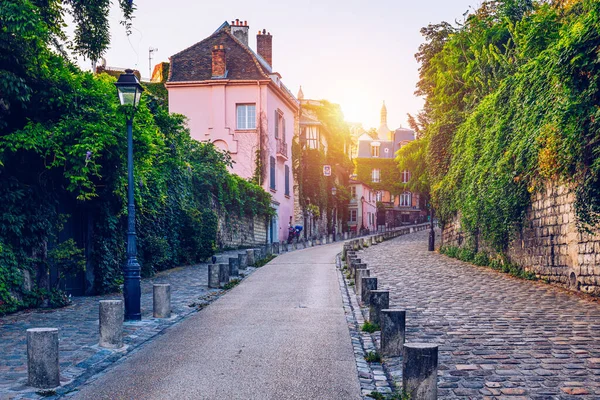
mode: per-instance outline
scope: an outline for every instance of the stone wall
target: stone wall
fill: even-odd
[[[231,216],[229,217],[220,217],[217,235],[217,246],[222,249],[225,248],[232,248],[247,247],[265,244],[267,239],[267,225],[264,217],[250,217],[246,216],[242,217]]]
[[[517,232],[506,253],[509,260],[527,270],[535,272],[538,277],[569,288],[600,296],[600,228],[590,233],[580,232],[576,226],[575,197],[573,189],[563,185],[548,184],[545,188],[532,196],[532,202],[527,211],[524,226]],[[479,251],[491,252],[490,248],[477,237],[471,238],[461,229],[459,216],[452,221],[444,225],[442,240],[443,244],[461,247],[466,246],[478,247]]]

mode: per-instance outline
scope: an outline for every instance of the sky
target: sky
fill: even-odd
[[[104,56],[108,66],[138,68],[144,78],[149,76],[148,47],[159,48],[154,54],[153,65],[211,35],[223,22],[238,19],[247,21],[250,28],[250,46],[256,50],[256,32],[266,28],[273,36],[273,68],[282,75],[284,84],[296,95],[301,84],[306,98],[323,99],[340,104],[347,121],[362,123],[365,129],[379,126],[381,105],[384,100],[388,111],[388,126],[392,129],[407,125],[407,113],[415,114],[422,108],[423,100],[413,94],[418,80],[418,66],[414,56],[423,40],[419,30],[430,23],[462,21],[464,12],[479,4],[481,0],[423,0],[412,2],[401,0],[293,0],[263,1],[237,0],[215,1],[191,0],[137,0],[132,36],[128,37],[120,23],[120,11],[116,4],[111,12],[111,46]],[[89,63],[79,62],[82,67],[89,67]]]

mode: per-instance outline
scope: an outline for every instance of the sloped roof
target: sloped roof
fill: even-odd
[[[171,65],[170,75],[168,81],[173,82],[203,81],[212,79],[212,50],[215,45],[224,45],[226,57],[227,80],[252,80],[269,79],[270,68],[266,62],[231,34],[229,24],[226,22],[209,37],[170,57]]]
[[[405,141],[411,141],[415,140],[415,132],[412,130],[404,128],[398,128],[394,133],[395,140],[396,142]]]

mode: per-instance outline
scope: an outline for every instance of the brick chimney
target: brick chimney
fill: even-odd
[[[226,57],[225,50],[223,45],[214,45],[212,52],[212,77],[215,78],[225,77],[226,73]]]
[[[246,21],[241,21],[237,19],[231,22],[231,33],[241,42],[246,46],[249,47],[249,27]]]
[[[263,32],[259,31],[257,35],[257,52],[272,68],[272,36],[270,33],[263,29]]]

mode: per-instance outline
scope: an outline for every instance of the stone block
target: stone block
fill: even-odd
[[[27,330],[27,349],[28,385],[38,388],[45,389],[53,388],[60,385],[59,370],[59,351],[58,328],[33,328]]]
[[[370,277],[370,270],[365,268],[366,269],[360,269],[356,270],[355,285],[355,290],[357,295],[360,296],[362,291],[362,278]]]
[[[405,323],[406,314],[405,310],[389,309],[383,309],[380,314],[381,330],[381,354],[385,356],[394,357],[401,356],[402,354],[405,337],[406,321]]]
[[[403,389],[410,398],[416,400],[437,400],[438,346],[433,344],[417,343],[406,343],[403,349],[403,361],[402,365]]]
[[[218,264],[219,276],[219,283],[221,287],[228,283],[229,283],[229,277],[230,279],[229,272],[229,264],[221,263],[222,264]]]
[[[383,290],[371,290],[369,300],[369,312],[370,322],[377,325],[380,325],[381,317],[381,310],[389,308],[389,291]]]
[[[208,287],[211,288],[219,288],[220,286],[220,271],[219,264],[209,264],[208,267]]]
[[[366,277],[368,278],[363,277],[361,284],[361,300],[364,305],[368,307],[370,300],[370,292],[377,289],[378,282],[376,277]]]
[[[230,259],[229,257],[229,276],[234,277],[238,277],[239,275],[239,258],[235,257],[231,257]]]
[[[153,284],[153,316],[156,318],[171,318],[171,284]]]
[[[239,253],[238,255],[238,259],[239,269],[246,269],[246,268],[248,265],[248,257],[247,253]]]
[[[124,305],[123,300],[101,300],[99,303],[99,343],[100,347],[115,349],[123,347],[123,332],[124,310]]]

